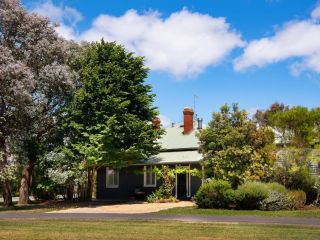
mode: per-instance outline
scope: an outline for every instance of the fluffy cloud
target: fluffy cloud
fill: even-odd
[[[83,17],[81,13],[75,9],[70,7],[61,5],[59,6],[53,4],[51,0],[47,1],[41,2],[35,6],[31,11],[47,17],[52,21],[61,24],[56,29],[59,35],[67,39],[75,39],[77,38],[75,30],[76,24],[83,19]]]
[[[216,18],[203,14],[191,12],[186,9],[173,13],[168,18],[162,18],[159,12],[153,11],[146,12],[142,14],[138,14],[135,10],[129,10],[123,15],[118,17],[102,14],[96,17],[90,28],[79,34],[75,31],[77,22],[82,19],[82,15],[75,9],[68,7],[54,5],[51,1],[43,2],[33,9],[33,11],[46,16],[62,25],[56,29],[58,33],[67,39],[83,40],[88,41],[95,41],[103,38],[108,41],[116,41],[124,45],[128,50],[133,51],[138,55],[145,56],[147,65],[153,70],[165,71],[170,73],[179,79],[196,75],[202,72],[209,66],[213,66],[221,62],[234,48],[243,46],[243,42],[239,33],[233,30],[224,18]]]
[[[293,58],[298,60],[291,65],[290,68],[292,74],[296,75],[307,69],[320,73],[320,26],[319,22],[317,21],[320,16],[320,5],[312,12],[311,18],[303,21],[293,21],[285,23],[282,27],[275,32],[274,36],[251,41],[246,47],[242,56],[234,60],[234,66],[235,70],[242,70],[252,66],[262,67],[266,65]]]
[[[106,15],[100,15],[95,19],[91,28],[79,36],[81,40],[93,41],[103,38],[110,41],[116,41],[122,44],[139,55],[145,56],[147,65],[153,70],[157,70],[166,71],[178,77],[192,76],[201,73],[205,68],[220,63],[228,54],[233,49],[243,45],[240,35],[231,29],[229,25],[224,18],[214,18],[210,16],[191,12],[186,9],[184,9],[179,12],[173,13],[167,18],[162,18],[158,12],[151,11],[140,15],[134,10],[127,11],[123,16],[117,17]]]
[[[320,19],[320,4],[312,11],[311,16],[313,19]]]

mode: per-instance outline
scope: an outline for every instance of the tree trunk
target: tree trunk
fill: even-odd
[[[3,194],[3,198],[4,202],[3,204],[5,208],[12,207],[13,205],[12,196],[9,183],[7,180],[3,180],[2,182]]]
[[[88,169],[88,175],[87,184],[86,201],[92,201],[93,189],[94,185],[94,181],[96,173],[96,172],[95,168],[91,168],[93,169]]]
[[[3,179],[2,182],[3,198],[4,202],[3,204],[5,208],[13,206],[12,195],[9,182],[7,179]],[[8,163],[7,158],[7,150],[6,141],[4,137],[3,136],[0,140],[0,154],[2,151],[3,156],[2,157],[2,162],[0,162],[0,168],[2,164],[3,165],[5,166]]]
[[[73,180],[69,180],[66,188],[66,196],[68,201],[73,201],[74,189],[74,182]]]
[[[30,189],[32,178],[32,171],[33,173],[34,164],[30,161],[23,167],[21,180],[20,184],[19,203],[21,205],[25,205],[30,203],[29,194],[30,196]]]

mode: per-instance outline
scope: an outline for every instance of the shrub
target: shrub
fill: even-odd
[[[276,192],[287,194],[288,192],[289,191],[285,188],[286,187],[278,183],[274,182],[271,183],[268,183],[266,184],[267,188],[271,191],[278,191]]]
[[[160,190],[159,192],[160,189],[157,190],[153,192],[147,196],[147,202],[149,203],[153,203],[158,201],[162,198],[162,194]]]
[[[299,190],[289,191],[288,195],[291,201],[292,205],[292,209],[299,209],[303,207],[306,203],[306,193],[303,191]]]
[[[151,203],[156,202],[173,202],[177,201],[175,197],[174,199],[172,196],[172,191],[171,187],[170,187],[165,183],[164,183],[156,190],[149,195],[147,197],[147,202]],[[174,201],[172,200],[175,199]]]
[[[292,201],[288,194],[287,193],[271,190],[270,190],[268,198],[264,199],[261,203],[260,209],[263,210],[275,211],[282,210],[288,210],[292,209]]]
[[[257,182],[247,182],[240,186],[236,191],[236,196],[235,198],[237,206],[238,207],[242,209],[258,209],[260,206],[262,201],[265,199],[269,196],[269,191],[266,185],[266,184],[261,183]]]
[[[231,185],[228,181],[222,180],[216,180],[212,179],[214,180],[210,180],[202,185],[197,192],[194,198],[195,201],[199,208],[227,208],[230,202],[229,197],[233,198]]]

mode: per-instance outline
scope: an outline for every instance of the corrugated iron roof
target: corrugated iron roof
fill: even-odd
[[[187,134],[183,134],[183,124],[176,124],[172,127],[166,128],[166,132],[165,133],[159,141],[160,141],[163,150],[180,149],[186,149],[190,148],[191,149],[198,148],[199,146],[199,141],[197,136],[196,135],[198,131],[197,128],[197,123],[198,122],[194,121],[194,129],[191,133]]]
[[[197,126],[197,121],[194,121],[194,129],[191,133],[187,134],[183,134],[184,129],[183,124],[176,124],[173,126],[165,129],[166,131],[165,133],[159,141],[160,141],[162,147],[162,151],[158,154],[156,156],[152,156],[148,161],[142,164],[174,164],[193,163],[198,162],[202,159],[202,155],[198,152],[199,142],[198,137],[195,135],[198,133]]]
[[[178,164],[191,163],[195,163],[200,162],[201,158],[202,160],[202,155],[196,150],[192,151],[187,151],[167,152],[161,152],[155,156],[153,156],[146,162],[140,164],[147,165],[168,164]]]

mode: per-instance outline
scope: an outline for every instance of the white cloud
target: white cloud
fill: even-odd
[[[83,17],[81,13],[75,9],[70,7],[61,5],[59,6],[53,4],[51,0],[47,0],[49,1],[44,1],[37,4],[32,10],[32,12],[34,12],[40,15],[48,17],[51,21],[55,22],[60,24],[60,26],[56,28],[57,33],[61,36],[69,40],[72,39],[76,39],[76,35],[75,28],[77,23],[83,19]]]
[[[319,19],[320,19],[320,4],[318,4],[318,6],[312,11],[311,16],[312,18],[316,20]]]
[[[159,119],[160,117],[161,125],[165,128],[167,128],[171,126],[172,122],[172,120],[166,116],[165,115],[161,115],[160,113]]]
[[[288,59],[299,59],[291,65],[290,68],[292,74],[297,75],[301,72],[307,69],[320,73],[320,60],[319,62],[320,54],[320,24],[312,19],[306,19],[308,20],[292,21],[286,23],[271,37],[251,41],[246,47],[242,56],[234,60],[234,66],[235,70],[243,70],[252,66],[262,67],[274,63]],[[317,15],[313,12],[316,17]]]
[[[147,66],[153,70],[166,71],[180,79],[196,75],[204,71],[207,67],[216,65],[223,61],[226,57],[234,48],[243,46],[244,44],[239,33],[235,32],[226,21],[225,18],[216,18],[203,14],[191,12],[186,9],[173,13],[168,18],[162,18],[160,14],[156,11],[151,11],[139,14],[134,10],[129,10],[123,15],[118,17],[102,14],[96,17],[90,28],[79,34],[76,31],[76,24],[83,18],[80,12],[70,7],[61,5],[59,6],[53,4],[51,0],[39,3],[32,11],[48,17],[53,21],[60,23],[60,26],[56,29],[59,35],[67,39],[94,41],[100,40],[103,38],[108,41],[116,41],[124,46],[129,50],[134,52],[138,55],[145,56]]]
[[[91,28],[81,34],[80,39],[90,41],[98,40],[102,38],[109,41],[116,41],[122,44],[128,49],[138,54],[146,57],[146,64],[153,70],[167,71],[179,78],[198,74],[204,71],[206,67],[218,64],[229,54],[232,49],[243,45],[240,35],[232,30],[224,18],[214,18],[210,16],[191,12],[186,9],[184,9],[179,12],[173,13],[167,18],[162,18],[158,12],[150,11],[140,15],[134,10],[127,11],[123,16],[117,17],[106,15],[100,15],[95,19]]]

